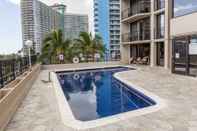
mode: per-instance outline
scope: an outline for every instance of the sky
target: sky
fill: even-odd
[[[175,6],[174,10],[175,16],[179,16],[190,13],[191,12],[196,11],[197,9],[197,0],[175,0],[174,6]]]
[[[15,53],[22,48],[22,37],[21,26],[20,7],[20,0],[0,0],[0,19],[1,17],[0,24],[0,54],[4,54]],[[66,5],[67,5],[67,12],[69,13],[88,14],[89,16],[89,25],[90,31],[93,31],[93,0],[39,0],[49,5],[53,5],[55,3],[62,3]]]

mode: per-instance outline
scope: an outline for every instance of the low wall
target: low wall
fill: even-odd
[[[110,65],[108,64],[115,65],[119,65],[122,63],[119,61],[114,61],[110,62],[93,62],[85,63],[71,64],[62,64],[48,65],[42,65],[42,70],[56,70],[60,69],[61,71],[61,69],[72,68],[70,67],[74,68],[78,68],[78,67],[82,68],[83,67],[87,67],[88,64],[88,66],[103,65],[107,64]]]
[[[17,109],[20,105],[25,97],[32,86],[33,83],[37,77],[40,72],[40,65],[35,65],[37,66],[34,66],[31,72],[27,72],[22,75],[16,79],[16,80],[12,82],[4,88],[0,90],[0,131],[3,131],[6,127],[9,122],[15,113]]]

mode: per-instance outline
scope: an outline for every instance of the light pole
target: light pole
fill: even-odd
[[[32,67],[31,62],[31,47],[33,46],[33,42],[31,40],[27,40],[25,43],[26,47],[27,46],[29,54],[29,64],[31,70],[31,65]]]

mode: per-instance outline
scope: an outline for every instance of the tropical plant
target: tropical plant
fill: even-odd
[[[98,53],[99,53],[103,58],[106,51],[106,47],[104,46],[102,38],[98,35],[95,35],[95,37],[93,41],[93,51],[92,52],[93,54]]]
[[[56,63],[60,60],[58,60],[58,55],[63,54],[65,59],[65,60],[69,60],[67,59],[70,58],[70,52],[71,44],[71,40],[64,40],[63,34],[61,30],[54,30],[46,36],[43,42],[42,52],[41,59],[47,59],[51,62],[49,63]]]
[[[40,59],[46,63],[60,63],[58,56],[61,54],[65,55],[64,56],[64,62],[71,62],[74,57],[79,57],[81,53],[87,62],[88,61],[90,57],[93,61],[96,53],[99,53],[102,57],[105,51],[105,48],[103,44],[102,39],[101,37],[97,35],[94,37],[92,37],[91,33],[83,32],[81,32],[78,39],[70,40],[68,39],[64,40],[63,34],[61,30],[54,30],[46,36],[43,42],[42,53]]]
[[[81,51],[84,56],[87,62],[90,57],[94,60],[94,55],[97,53],[99,53],[102,57],[105,51],[105,48],[103,44],[102,39],[101,37],[97,35],[94,37],[93,38],[91,33],[83,32],[81,32],[78,39],[75,39],[75,40],[78,44],[81,49]]]

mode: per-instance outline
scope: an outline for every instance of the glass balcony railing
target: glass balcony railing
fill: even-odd
[[[122,42],[132,42],[137,41],[150,40],[150,32],[148,31],[144,33],[135,32],[122,34]]]

